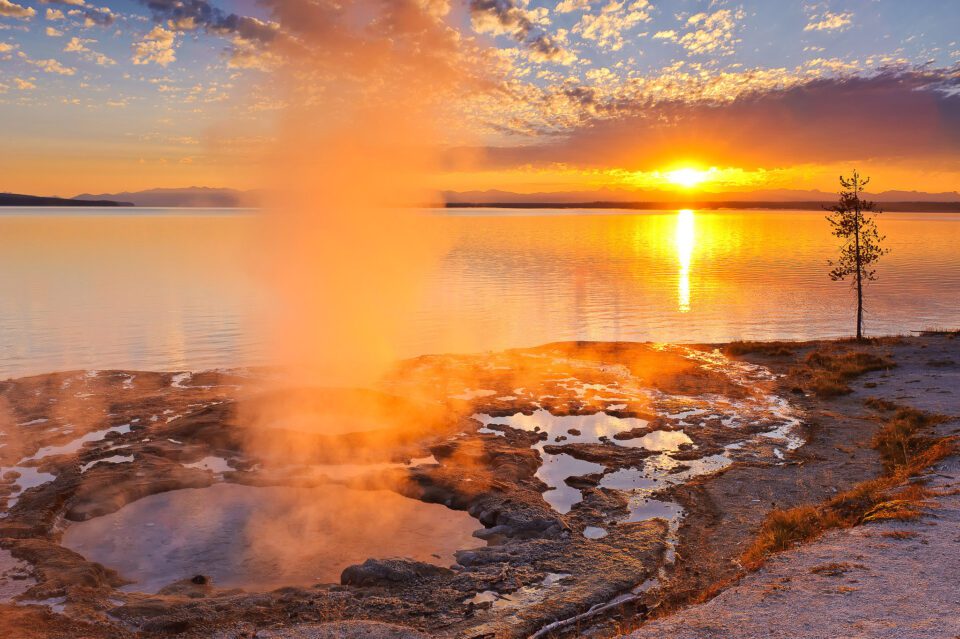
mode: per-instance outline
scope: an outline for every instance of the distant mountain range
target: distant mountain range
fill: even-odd
[[[160,188],[134,192],[125,192],[109,194],[79,194],[73,199],[77,201],[104,200],[121,200],[131,202],[138,207],[196,207],[219,208],[253,208],[259,206],[261,199],[260,193],[256,191],[244,191],[227,188],[190,187],[186,188]]]

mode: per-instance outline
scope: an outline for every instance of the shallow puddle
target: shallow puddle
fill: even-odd
[[[541,408],[530,415],[519,413],[504,417],[495,417],[485,414],[476,414],[472,417],[482,423],[481,433],[503,434],[489,426],[499,424],[530,432],[545,432],[548,438],[537,443],[532,447],[539,451],[543,461],[535,475],[551,488],[543,493],[544,500],[559,513],[567,514],[574,505],[582,500],[582,491],[566,484],[566,478],[603,473],[605,468],[602,464],[580,460],[566,454],[548,454],[542,449],[549,444],[593,443],[607,443],[622,447],[640,448],[660,452],[677,450],[682,446],[692,444],[692,440],[682,431],[657,430],[632,439],[613,439],[614,435],[646,427],[649,422],[638,418],[621,418],[602,412],[586,415],[574,415],[556,416]],[[617,471],[632,478],[642,478],[642,472],[632,470]],[[623,490],[642,487],[630,486]],[[605,485],[612,488],[619,486]]]
[[[552,488],[543,493],[544,500],[559,513],[564,514],[569,512],[574,505],[582,500],[582,494],[580,490],[566,484],[565,480],[570,477],[575,477],[604,472],[604,465],[577,459],[567,454],[551,455],[541,452],[543,461],[536,473],[536,477]]]
[[[61,445],[43,447],[33,456],[22,461],[37,461],[45,458],[51,456],[76,453],[87,443],[100,441],[106,438],[108,434],[112,432],[120,434],[125,434],[130,432],[131,428],[129,424],[122,425],[88,433],[65,444]]]
[[[36,468],[31,466],[17,466],[13,467],[0,468],[0,478],[4,478],[7,473],[12,471],[20,474],[12,483],[19,488],[11,492],[7,502],[7,510],[11,509],[17,502],[20,494],[27,490],[44,484],[57,478],[54,474],[40,471]]]
[[[338,583],[342,569],[370,558],[407,557],[444,566],[454,563],[453,552],[484,545],[471,534],[481,525],[466,513],[406,498],[389,491],[359,491],[336,485],[310,489],[219,484],[204,489],[186,489],[153,495],[130,504],[114,513],[68,526],[62,544],[89,559],[117,570],[124,577],[136,582],[125,590],[155,592],[168,584],[200,574],[211,577],[215,586],[267,590],[290,585],[308,586],[320,582]]]
[[[486,426],[493,424],[503,424],[519,430],[531,432],[546,432],[548,436],[548,443],[555,443],[557,437],[562,437],[562,443],[597,443],[603,438],[612,438],[615,434],[634,429],[644,427],[649,423],[645,420],[636,418],[619,418],[603,412],[586,415],[573,415],[557,416],[544,409],[539,409],[528,415],[521,413],[503,417],[494,417],[484,414],[476,414],[472,416]],[[630,445],[631,440],[614,442],[620,445]]]

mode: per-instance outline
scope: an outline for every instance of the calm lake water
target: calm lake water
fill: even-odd
[[[820,211],[658,211],[638,212],[469,210],[435,214],[452,247],[426,282],[415,312],[415,328],[403,354],[496,349],[570,339],[681,341],[686,342],[834,337],[852,333],[853,294],[846,284],[829,281],[827,262],[837,246]],[[0,209],[0,378],[75,368],[197,369],[264,363],[256,324],[267,298],[251,270],[249,257],[257,248],[257,215],[217,210],[126,210]],[[890,247],[867,294],[867,332],[874,334],[904,333],[927,327],[960,327],[960,214],[888,213],[878,221]]]

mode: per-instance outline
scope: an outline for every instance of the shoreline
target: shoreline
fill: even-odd
[[[684,608],[739,574],[735,561],[772,509],[819,502],[882,473],[882,462],[870,442],[884,414],[862,405],[870,393],[905,404],[883,385],[920,370],[934,380],[951,376],[960,354],[953,334],[874,339],[865,344],[841,340],[727,344],[728,358],[702,359],[691,346],[676,352],[633,343],[558,343],[492,355],[489,361],[477,356],[424,356],[403,362],[388,389],[398,398],[435,384],[473,383],[444,409],[463,416],[450,425],[428,427],[432,443],[424,449],[418,438],[356,439],[348,450],[393,463],[381,473],[347,481],[360,489],[382,487],[415,499],[468,511],[483,523],[487,547],[457,555],[458,571],[423,574],[417,563],[392,566],[371,559],[341,586],[303,592],[284,604],[275,592],[267,597],[276,613],[331,603],[340,587],[357,599],[327,620],[362,619],[383,624],[409,624],[393,604],[373,603],[376,592],[417,607],[431,599],[427,591],[492,592],[514,604],[475,603],[462,610],[456,594],[404,633],[428,632],[432,636],[489,630],[523,638],[563,618],[574,618],[659,573],[659,584],[584,620],[597,636],[615,636],[654,611]],[[23,568],[36,583],[27,599],[37,600],[38,587],[56,599],[64,596],[71,620],[106,619],[99,610],[148,630],[144,636],[168,636],[173,619],[189,619],[182,636],[239,636],[239,627],[271,628],[270,615],[253,620],[242,608],[251,596],[181,583],[158,599],[116,594],[117,573],[63,552],[55,523],[66,509],[68,520],[97,519],[153,492],[228,482],[240,485],[277,485],[245,458],[250,442],[234,436],[236,420],[227,409],[243,394],[235,389],[255,382],[253,378],[215,373],[176,374],[106,371],[80,379],[71,372],[0,382],[0,390],[17,411],[36,388],[56,388],[66,383],[98,386],[117,423],[149,406],[168,416],[91,443],[78,451],[79,459],[51,457],[37,468],[56,474],[57,480],[22,493],[14,516],[0,521],[0,545],[33,568]],[[685,511],[676,533],[674,561],[665,561],[667,532],[655,518],[610,526],[611,513],[626,513],[622,492],[605,487],[605,478],[651,462],[649,449],[628,447],[637,437],[674,431],[693,437],[694,448],[669,449],[668,455],[687,467],[717,454],[733,457],[723,467],[658,486],[647,498],[676,501]],[[744,384],[760,384],[762,370],[781,375],[770,389],[802,412],[805,444],[792,451],[737,432],[705,414],[683,417],[710,392],[743,401]],[[533,407],[532,401],[511,395],[521,369],[526,382],[546,383],[561,371],[554,363],[540,374],[528,366],[545,358],[564,363],[579,381],[543,386],[568,395],[535,402],[553,414],[579,419],[598,410],[618,420],[643,419],[650,425],[591,443],[568,434],[549,441],[506,418]],[[582,464],[600,464],[603,474],[580,474],[551,489],[542,461],[571,455]],[[622,390],[629,379],[613,363],[640,374],[651,369],[658,373],[640,380],[660,403],[647,405]],[[831,361],[855,350],[875,357],[859,373],[835,379]],[[223,454],[229,465],[215,476],[186,467],[209,454]],[[542,499],[556,500],[559,489],[580,497],[566,514],[551,509]],[[17,422],[22,429],[54,427],[49,416],[27,412]],[[133,467],[173,479],[163,486],[130,480]],[[0,604],[19,618],[32,618],[47,606]],[[92,465],[119,447],[137,463]],[[494,566],[514,574],[523,587],[485,579]],[[618,388],[632,398],[622,407],[601,401]],[[433,455],[437,465],[403,466],[424,451]],[[490,414],[495,428],[486,433],[469,415]],[[604,529],[604,539],[585,539],[577,533],[592,526]],[[567,575],[548,588],[530,585],[553,573]],[[95,589],[76,590],[70,580],[81,574]],[[751,441],[744,452],[724,453],[732,443]],[[492,488],[465,490],[471,478]],[[120,595],[127,601],[118,607],[104,602]],[[399,576],[406,569],[419,575],[413,582]],[[500,551],[510,548],[519,554],[508,561]],[[501,384],[502,368],[515,377]],[[606,390],[591,391],[591,384],[606,384]],[[230,601],[225,613],[211,612]],[[321,463],[345,463],[330,457]]]

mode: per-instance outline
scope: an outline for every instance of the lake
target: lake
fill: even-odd
[[[708,342],[742,339],[805,339],[851,335],[855,297],[847,284],[830,282],[827,263],[838,245],[820,211],[523,211],[474,209],[430,212],[449,239],[449,250],[426,281],[413,313],[415,329],[400,349],[404,355],[491,350],[572,339]],[[77,368],[198,369],[265,363],[258,325],[267,297],[250,265],[250,255],[257,250],[257,213],[210,209],[9,209],[0,209],[0,378]],[[960,327],[960,213],[886,213],[878,219],[891,253],[880,262],[877,280],[867,289],[866,333],[893,334],[933,327]]]

